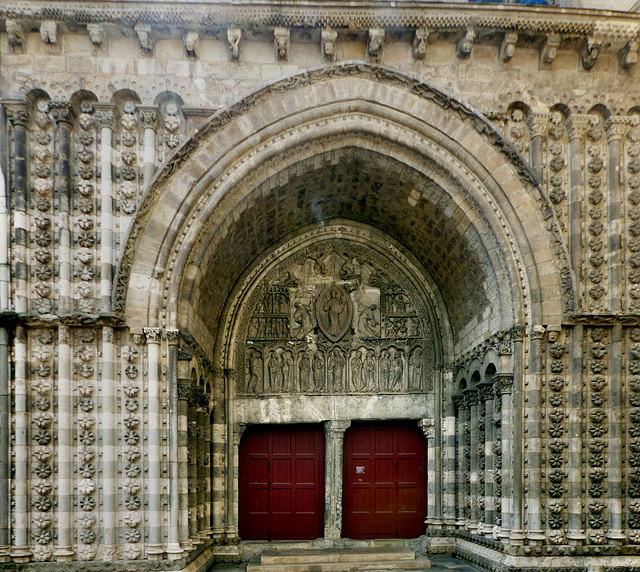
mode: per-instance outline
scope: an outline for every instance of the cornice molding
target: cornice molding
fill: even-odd
[[[500,30],[506,32],[521,32],[533,35],[557,34],[570,37],[593,36],[630,40],[640,35],[640,22],[635,14],[605,10],[527,7],[511,5],[494,7],[442,2],[419,2],[408,0],[398,0],[394,3],[366,0],[334,1],[329,4],[320,0],[302,2],[257,0],[246,3],[223,1],[183,2],[166,2],[149,0],[137,2],[82,1],[72,2],[57,0],[14,0],[1,3],[0,19],[41,21],[50,20],[75,26],[100,23],[132,26],[139,24],[182,26],[191,28],[266,27],[355,29],[366,30],[373,28],[405,28],[449,31],[468,28]]]

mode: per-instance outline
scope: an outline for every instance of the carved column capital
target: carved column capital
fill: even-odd
[[[144,335],[148,344],[159,344],[161,340],[161,329],[156,327],[147,327],[143,329]]]
[[[95,117],[97,124],[100,128],[108,128],[113,131],[115,129],[115,125],[117,118],[117,109],[115,105],[109,104],[95,104]]]
[[[530,112],[527,116],[527,123],[530,133],[531,138],[538,137],[542,137],[545,135],[550,119],[550,115],[546,113],[540,113]]]
[[[138,109],[141,119],[145,129],[151,129],[156,130],[158,125],[159,115],[157,107],[151,107],[139,106]]]
[[[349,428],[351,424],[351,420],[331,420],[325,422],[325,432],[327,436],[331,436],[341,438],[343,438],[345,431]]]
[[[180,335],[180,331],[178,330],[166,330],[164,335],[169,345],[178,345],[180,341],[181,336]]]
[[[539,325],[534,325],[531,329],[531,339],[534,340],[542,340],[544,337],[546,330],[545,326]]]
[[[573,114],[566,121],[566,125],[569,137],[570,140],[579,139],[592,127],[591,118],[589,115]]]
[[[513,374],[509,373],[503,374],[497,374],[494,377],[494,383],[496,394],[502,395],[511,393],[513,388],[513,383],[514,379]]]
[[[27,104],[23,101],[5,101],[3,104],[7,117],[12,126],[26,126],[28,119]]]
[[[468,407],[465,399],[463,395],[457,395],[452,398],[454,404],[457,408],[459,410],[464,410],[468,409]]]
[[[62,101],[51,101],[50,104],[51,115],[53,119],[58,125],[62,124],[66,124],[71,126],[73,118],[73,111],[72,106],[70,102]]]
[[[180,378],[178,381],[178,400],[188,400],[190,396],[192,390],[193,380],[189,379]]]
[[[615,116],[607,119],[604,123],[604,127],[608,142],[620,140],[625,136],[630,126],[630,122],[628,117],[615,117]]]
[[[478,391],[475,389],[466,389],[463,393],[464,399],[468,408],[478,405]]]
[[[485,381],[478,385],[479,399],[485,401],[493,399],[495,395],[494,385],[493,381]]]

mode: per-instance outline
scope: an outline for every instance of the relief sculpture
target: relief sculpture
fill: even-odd
[[[373,259],[367,259],[366,247],[360,247],[357,256],[350,252],[344,241],[338,241],[339,249],[327,241],[291,260],[285,260],[257,287],[251,311],[246,315],[246,343],[243,355],[244,365],[237,387],[239,393],[249,395],[302,393],[306,394],[422,392],[430,390],[432,375],[433,355],[429,324],[417,293],[402,286],[402,275],[395,277],[389,264],[378,266]]]

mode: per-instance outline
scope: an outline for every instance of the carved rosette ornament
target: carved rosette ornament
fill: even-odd
[[[74,202],[82,207],[75,219],[74,229],[76,250],[76,260],[80,263],[76,268],[74,273],[75,281],[75,292],[74,301],[79,312],[87,314],[95,313],[95,293],[94,289],[95,269],[92,261],[96,256],[97,239],[96,235],[95,204],[97,193],[96,184],[96,158],[98,154],[98,145],[95,129],[94,107],[90,101],[83,101],[80,106],[80,112],[76,120],[77,128],[74,132],[75,145],[77,150],[75,167]],[[87,264],[82,261],[90,258],[91,262]]]
[[[626,183],[626,235],[624,239],[626,243],[627,257],[627,268],[628,308],[631,313],[640,314],[640,167],[640,115],[634,114],[629,121],[631,125],[623,139],[625,152],[622,158],[625,164],[622,180]]]
[[[607,332],[602,328],[592,328],[589,333],[589,373],[588,380],[587,425],[588,431],[587,444],[589,453],[587,470],[588,484],[587,490],[590,500],[588,505],[589,511],[587,524],[588,530],[587,537],[590,544],[602,544],[606,542],[604,534],[607,524],[607,515],[605,499],[608,491],[607,480],[607,455],[609,416],[606,405],[608,384],[608,339]]]
[[[564,531],[567,521],[566,510],[567,506],[566,497],[568,491],[566,483],[567,473],[567,464],[568,434],[567,430],[568,416],[567,384],[565,377],[565,367],[568,356],[566,345],[562,339],[562,332],[550,328],[547,333],[546,344],[547,381],[545,389],[547,429],[547,455],[542,460],[541,465],[543,484],[541,491],[546,500],[546,514],[547,536],[552,544],[562,544],[566,542]]]
[[[35,314],[50,314],[54,312],[54,266],[52,210],[54,190],[54,147],[53,124],[50,115],[50,102],[40,98],[33,107],[32,118],[31,148],[35,150],[30,171],[31,188],[32,248],[33,257],[31,261],[32,275],[34,279],[34,294],[30,299]]]
[[[128,560],[138,559],[141,555],[139,544],[142,540],[142,533],[140,527],[142,520],[142,502],[140,496],[142,489],[142,473],[143,455],[142,446],[143,408],[141,403],[142,393],[140,370],[141,351],[132,339],[129,344],[124,346],[121,351],[122,385],[122,396],[120,413],[122,421],[122,426],[120,438],[120,452],[121,460],[120,471],[123,477],[122,489],[124,494],[119,508],[124,515],[122,521],[125,527],[123,552]],[[139,342],[142,336],[137,336]]]
[[[119,193],[116,191],[116,197],[120,199],[118,205],[123,214],[128,216],[134,214],[137,208],[138,186],[138,133],[139,129],[138,122],[138,111],[134,101],[127,101],[123,105],[119,123],[120,140],[119,153],[120,161],[116,163],[117,167],[116,171],[119,184]]]
[[[53,331],[48,328],[30,332],[30,345],[31,349],[30,367],[32,374],[30,385],[29,398],[36,411],[31,420],[31,435],[32,439],[30,471],[31,517],[31,533],[36,545],[33,550],[35,561],[50,561],[53,553],[52,543],[53,539],[53,502],[52,495],[54,484],[54,473],[53,436],[56,431],[55,407],[52,394],[53,386],[53,359],[54,352]]]
[[[403,274],[366,247],[341,239],[330,239],[285,258],[256,288],[244,313],[246,342],[241,353],[244,366],[238,368],[237,390],[239,394],[250,395],[301,393],[393,393],[429,391],[432,385],[433,367],[433,340],[426,310],[415,289]]]
[[[632,499],[628,504],[626,517],[629,530],[630,528],[629,538],[633,544],[640,544],[640,328],[635,327],[629,330],[628,349],[628,397],[629,401],[628,418],[628,436],[629,450],[627,476],[628,496]]]
[[[538,120],[532,119],[532,127],[542,130],[541,124],[547,123],[549,128],[545,130],[546,136],[546,162],[548,167],[545,171],[547,192],[561,230],[566,238],[567,234],[568,214],[567,185],[568,181],[567,168],[568,159],[567,155],[568,149],[567,133],[564,124],[564,118],[561,112],[555,111],[548,116],[538,116]]]

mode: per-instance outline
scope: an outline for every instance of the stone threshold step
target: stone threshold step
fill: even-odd
[[[383,561],[415,560],[415,553],[406,548],[382,547],[360,547],[347,549],[300,549],[269,551],[262,552],[261,559],[261,564],[308,563],[316,562]]]
[[[260,563],[260,557],[254,557],[249,563],[247,567],[247,572],[394,572],[404,570],[411,570],[415,572],[426,572],[431,568],[430,560],[421,558],[410,560],[386,561],[365,561],[321,562],[295,563],[284,564],[282,563],[274,563],[268,564]]]

